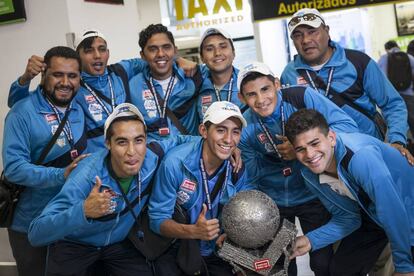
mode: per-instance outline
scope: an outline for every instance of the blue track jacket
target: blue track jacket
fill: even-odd
[[[407,110],[404,102],[402,98],[382,72],[374,60],[362,52],[345,49],[335,42],[331,42],[330,46],[335,49],[331,58],[319,71],[315,72],[310,66],[305,63],[299,55],[285,67],[281,77],[281,81],[283,85],[291,85],[302,84],[308,86],[312,86],[296,71],[302,69],[314,72],[319,76],[327,83],[329,76],[329,71],[333,68],[332,82],[331,87],[339,93],[345,93],[352,99],[354,103],[362,108],[372,115],[376,114],[376,105],[380,108],[388,125],[387,141],[391,143],[398,141],[406,144],[406,134],[408,129],[407,116]],[[361,133],[364,133],[382,139],[380,134],[371,120],[361,113],[346,105],[341,108],[357,123]],[[348,56],[353,58],[356,65],[348,58]],[[352,94],[345,91],[352,88]],[[324,95],[325,91],[320,89],[319,92]]]
[[[144,117],[148,131],[148,140],[159,140],[180,134],[179,130],[172,123],[170,119],[166,116],[168,128],[169,128],[169,135],[165,135],[161,136],[158,131],[160,127],[164,127],[160,119],[160,115],[157,109],[155,98],[153,96],[147,83],[150,78],[150,70],[148,66],[144,71],[130,80],[131,94],[131,100],[132,104],[136,105]],[[195,91],[195,85],[192,79],[185,77],[183,70],[178,68],[174,62],[173,69],[173,73],[176,78],[176,83],[174,86],[168,101],[168,107],[176,113],[177,117],[185,128],[188,130],[190,135],[198,135],[199,120],[196,111]],[[153,80],[153,84],[156,91],[158,92],[162,99],[164,99],[164,92],[160,84],[155,80]]]
[[[203,117],[206,111],[211,104],[218,101],[213,83],[212,84],[211,74],[207,66],[203,66],[201,70],[202,74],[203,81],[197,102],[197,110],[200,122],[203,122]],[[231,88],[230,94],[231,92],[230,102],[235,103],[241,110],[245,105],[241,103],[238,97],[237,78],[239,71],[237,68],[233,68],[232,79],[232,84],[228,83],[220,90],[219,94],[222,101],[227,101],[229,93],[229,89]]]
[[[109,174],[107,164],[107,160],[109,156],[108,150],[104,149],[93,154],[80,162],[68,179],[60,193],[54,198],[51,201],[43,211],[40,216],[35,219],[30,226],[29,235],[29,239],[33,246],[45,245],[61,239],[94,246],[106,246],[124,240],[128,233],[134,222],[134,218],[130,212],[120,216],[119,212],[127,206],[115,181]],[[113,191],[117,194],[117,207],[115,213],[118,213],[115,219],[107,221],[102,221],[86,218],[84,214],[84,202],[90,193],[95,184],[95,179],[96,175],[100,177],[102,181],[101,189],[109,189]],[[155,172],[159,156],[151,150],[147,148],[146,155],[140,171],[141,181],[141,191],[145,190],[149,184]],[[175,146],[184,142],[191,141],[193,138],[189,136],[178,136],[174,138],[158,142],[164,152]],[[127,194],[130,203],[139,196],[139,189],[136,177],[132,182]],[[134,207],[135,214],[138,216],[142,208],[148,199],[148,194],[141,198],[141,203]]]
[[[60,190],[65,181],[64,174],[65,167],[72,162],[70,155],[71,147],[66,135],[62,132],[52,147],[42,165],[35,165],[43,150],[51,139],[59,124],[58,119],[43,95],[43,90],[39,86],[34,92],[13,106],[7,115],[5,120],[2,155],[4,164],[4,172],[6,177],[10,182],[26,186],[18,202],[11,227],[12,230],[27,233],[31,221],[38,216],[46,205]],[[69,125],[74,138],[74,142],[79,154],[83,153],[86,147],[86,135],[83,130],[85,122],[83,113],[79,105],[74,100],[70,106],[71,110],[68,119]],[[64,115],[59,111],[60,118],[63,119]]]
[[[397,150],[373,137],[357,133],[337,133],[337,139],[334,152],[337,163],[338,176],[343,182],[357,201],[341,195],[333,191],[327,184],[319,183],[319,176],[314,174],[308,169],[303,167],[302,174],[309,189],[317,195],[332,215],[331,220],[325,225],[306,234],[312,245],[312,250],[316,250],[341,239],[359,228],[361,221],[359,211],[359,207],[369,214],[370,218],[383,228],[391,244],[393,258],[396,270],[401,273],[414,272],[414,264],[412,263],[411,248],[414,244],[414,187],[412,183],[414,176],[414,168],[409,165],[407,161]]]
[[[202,205],[205,201],[205,195],[200,166],[200,159],[202,152],[203,140],[200,136],[197,141],[181,145],[170,151],[163,160],[155,177],[153,192],[149,201],[149,206],[150,226],[153,231],[160,234],[160,226],[164,221],[172,218],[176,201],[186,210],[190,218],[190,223],[195,224],[202,209]],[[215,214],[213,216],[218,218],[218,204],[224,204],[239,191],[244,190],[252,189],[253,187],[247,184],[247,175],[245,169],[238,174],[238,179],[236,183],[232,182],[231,174],[224,182],[221,190],[212,205]],[[214,250],[214,242],[200,242],[201,255],[205,256],[210,255]],[[216,180],[221,171],[226,169],[227,161],[225,161],[223,166],[212,180],[213,183],[209,183],[210,193]]]
[[[290,207],[302,204],[316,198],[305,186],[302,178],[300,174],[301,163],[296,160],[282,162],[277,156],[259,123],[259,117],[250,109],[244,113],[244,115],[248,123],[247,127],[243,129],[241,141],[239,145],[246,168],[250,177],[249,182],[268,195],[275,201],[278,206]],[[315,109],[323,114],[332,128],[344,132],[359,132],[356,124],[347,114],[327,99],[310,88],[297,86],[283,89],[277,92],[277,103],[274,112],[271,116],[261,119],[273,136],[277,134],[282,136],[282,131],[281,106],[283,105],[285,121],[287,121],[291,114],[301,108],[310,108]],[[290,176],[284,177],[282,170],[288,167],[293,171]],[[275,143],[282,143],[275,138]]]

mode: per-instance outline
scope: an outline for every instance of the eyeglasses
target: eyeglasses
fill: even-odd
[[[313,21],[318,19],[322,21],[323,25],[324,24],[324,20],[319,16],[315,14],[303,14],[305,15],[295,17],[290,20],[288,24],[289,29],[291,30],[297,25],[301,22],[304,21]]]

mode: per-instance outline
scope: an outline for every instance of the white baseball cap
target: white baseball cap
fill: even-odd
[[[228,33],[222,29],[218,28],[208,28],[203,34],[201,37],[200,43],[200,47],[202,47],[202,45],[205,39],[210,36],[213,35],[220,35],[227,39],[232,43],[233,43],[232,39],[229,33]]]
[[[240,92],[240,87],[243,80],[243,79],[251,73],[256,72],[265,75],[271,75],[272,77],[276,77],[275,76],[268,66],[264,63],[258,62],[252,62],[243,67],[239,72],[237,79],[237,87]]]
[[[207,123],[205,122],[210,122],[214,124],[219,124],[231,117],[235,117],[239,119],[241,122],[243,127],[247,127],[247,123],[240,111],[240,110],[238,106],[230,102],[226,101],[217,101],[210,105],[203,117],[203,124]]]
[[[314,28],[318,28],[321,24],[325,25],[325,20],[317,9],[313,9],[305,8],[296,12],[289,21],[288,26],[288,27],[290,34],[294,31],[296,27],[303,25],[309,26]]]
[[[74,45],[76,50],[82,41],[90,37],[99,37],[106,41],[106,39],[102,32],[96,29],[90,28],[91,29],[87,29],[76,35]]]
[[[105,122],[104,127],[104,138],[106,139],[107,130],[115,119],[123,117],[133,116],[137,116],[140,121],[144,124],[146,130],[146,126],[145,121],[143,116],[136,106],[132,104],[128,103],[122,103],[114,108],[113,112],[109,115]]]

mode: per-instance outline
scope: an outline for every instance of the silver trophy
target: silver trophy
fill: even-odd
[[[289,263],[289,248],[294,242],[297,232],[296,226],[285,219],[280,226],[280,219],[278,207],[271,198],[264,193],[256,190],[239,192],[223,207],[221,220],[224,232],[227,234],[227,238],[218,252],[219,256],[230,263],[237,271],[244,275],[256,275],[287,276],[287,270]],[[275,264],[283,254],[284,256],[284,262],[280,265]]]

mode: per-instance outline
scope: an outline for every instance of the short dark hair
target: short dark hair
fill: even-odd
[[[167,27],[161,24],[151,24],[144,29],[139,33],[139,45],[143,51],[149,39],[155,34],[162,33],[166,34],[168,38],[175,47],[175,43],[173,35],[168,29]]]
[[[52,48],[47,51],[44,57],[44,62],[46,65],[46,71],[50,66],[52,57],[62,57],[68,59],[73,59],[77,60],[79,67],[79,71],[81,71],[81,60],[79,55],[76,51],[71,48],[64,46],[57,46]]]
[[[129,116],[119,117],[113,120],[109,126],[106,133],[105,141],[110,141],[111,138],[114,134],[113,127],[113,125],[117,122],[137,121],[142,123],[144,127],[144,130],[146,130],[145,124],[141,121],[139,117],[135,115],[131,116]],[[145,132],[146,134],[146,131]]]
[[[292,114],[289,118],[286,124],[285,129],[285,133],[289,141],[293,143],[295,139],[298,135],[315,128],[319,128],[321,132],[325,135],[327,135],[329,131],[329,126],[326,120],[322,114],[316,110],[312,109],[300,109]]]
[[[387,50],[389,50],[393,48],[397,47],[399,48],[398,44],[395,42],[397,41],[391,40],[389,41],[388,41],[384,44],[384,48]]]
[[[261,73],[257,72],[250,72],[252,73],[248,73],[243,79],[240,85],[240,93],[243,94],[243,87],[247,82],[256,80],[257,79],[263,77],[267,77],[272,83],[275,81],[275,77],[274,77],[271,75],[265,75]]]
[[[202,58],[203,54],[203,45],[205,40],[209,37],[214,35],[223,37],[224,38],[229,41],[230,44],[233,52],[234,54],[235,50],[234,45],[232,39],[227,38],[222,35],[223,34],[217,33],[213,33],[213,34],[206,36],[203,40],[200,46],[199,52],[200,50],[200,55]]]

